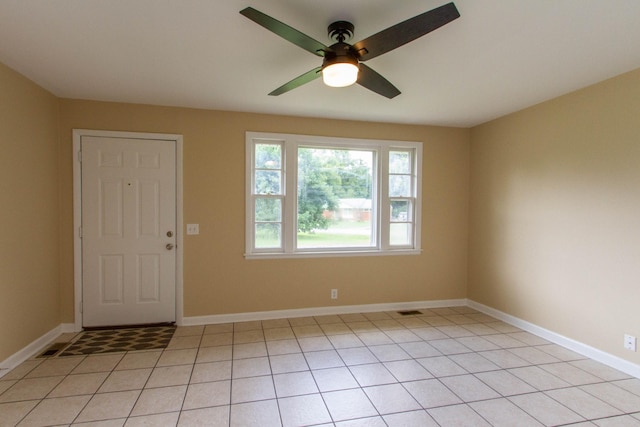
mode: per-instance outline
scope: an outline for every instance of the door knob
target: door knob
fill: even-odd
[[[174,245],[170,243],[169,242],[166,246],[167,251],[168,250],[172,250],[174,247]]]

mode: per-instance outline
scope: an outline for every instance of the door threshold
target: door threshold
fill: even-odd
[[[83,331],[89,331],[110,330],[127,329],[142,328],[163,327],[172,326],[176,326],[175,322],[162,322],[158,323],[143,324],[123,325],[99,326],[83,327]]]

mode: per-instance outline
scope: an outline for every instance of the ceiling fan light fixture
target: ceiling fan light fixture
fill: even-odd
[[[354,84],[357,80],[359,68],[356,65],[348,63],[337,63],[324,68],[322,71],[323,75],[323,81],[327,86],[336,87],[345,87]]]
[[[349,55],[337,55],[339,56],[327,57],[326,56],[322,69],[323,82],[328,86],[335,87],[347,87],[357,82],[359,69],[357,59]]]

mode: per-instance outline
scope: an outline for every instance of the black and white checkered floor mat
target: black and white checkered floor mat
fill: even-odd
[[[86,331],[82,333],[79,339],[67,347],[59,356],[85,355],[90,354],[140,350],[159,349],[166,348],[170,341],[176,329],[176,326],[155,326],[151,327],[130,328],[118,329]]]

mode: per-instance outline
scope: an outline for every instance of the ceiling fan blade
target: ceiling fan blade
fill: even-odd
[[[288,41],[317,56],[324,56],[324,50],[328,48],[323,44],[295,29],[261,12],[250,7],[248,7],[240,11],[241,14]]]
[[[292,90],[316,79],[321,76],[321,67],[317,67],[297,77],[281,86],[268,94],[272,96],[277,96]]]
[[[460,15],[454,3],[449,3],[404,21],[358,42],[353,45],[360,61],[365,61],[373,58],[390,51],[414,40],[460,17]]]
[[[360,63],[357,83],[366,88],[390,99],[393,98],[401,93],[398,89],[382,76],[372,69],[364,64]]]

